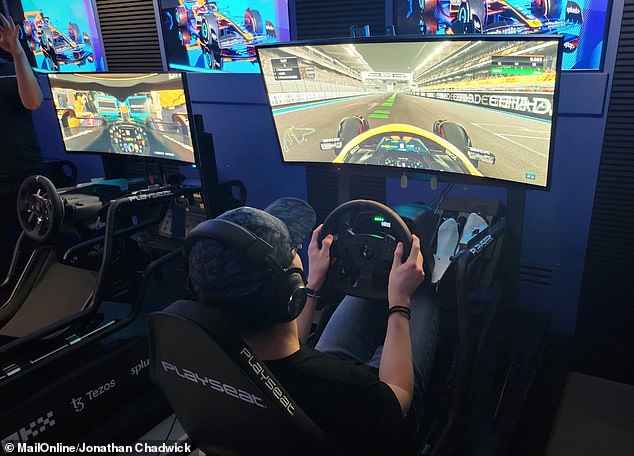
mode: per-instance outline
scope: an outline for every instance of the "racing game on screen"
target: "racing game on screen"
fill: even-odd
[[[47,72],[84,72],[105,71],[103,52],[93,6],[92,0],[68,0],[62,1],[40,0],[21,0],[24,13],[23,27],[24,37],[35,58],[36,70]]]
[[[558,34],[563,36],[564,42],[561,68],[565,70],[573,69],[594,70],[601,68],[608,13],[610,9],[611,0],[420,0],[394,0],[394,19],[396,31],[399,35],[426,34],[450,34],[481,33],[498,35],[519,34]]]
[[[122,74],[108,73],[77,74],[49,74],[49,81],[65,148],[70,152],[89,152],[162,158],[194,163],[194,156],[183,80],[181,73]]]
[[[290,37],[288,0],[222,0],[216,1],[194,0],[159,0],[163,39],[169,68],[176,70],[206,72],[224,71],[229,72],[252,73],[259,72],[256,55],[255,46],[259,44],[289,41]]]
[[[329,162],[341,164],[373,165],[472,175],[545,187],[548,183],[552,121],[560,42],[556,39],[524,39],[520,38],[505,40],[431,40],[412,42],[380,42],[269,46],[258,48],[264,79],[284,162]]]

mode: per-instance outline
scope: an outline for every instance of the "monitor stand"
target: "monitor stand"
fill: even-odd
[[[519,281],[522,243],[525,205],[525,196],[526,190],[522,187],[517,185],[509,184],[507,190],[507,206],[505,236],[504,246],[505,272],[505,282],[503,302],[513,303],[509,307],[515,308],[516,306],[519,289]]]
[[[105,179],[125,179],[136,182],[141,180],[149,184],[162,184],[167,183],[168,177],[174,175],[179,174],[179,164],[163,159],[148,157],[120,155],[101,155]]]

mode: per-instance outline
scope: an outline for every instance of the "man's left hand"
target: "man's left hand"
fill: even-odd
[[[6,17],[0,13],[0,47],[11,54],[14,57],[23,51],[18,39],[19,35],[19,28],[14,24],[12,19]]]
[[[327,272],[330,266],[330,247],[334,238],[332,234],[327,235],[322,241],[322,245],[319,249],[318,242],[318,237],[324,225],[319,225],[313,232],[308,251],[309,267],[308,286],[319,291],[325,280]]]

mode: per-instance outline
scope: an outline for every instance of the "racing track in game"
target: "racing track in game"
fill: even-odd
[[[148,73],[139,74],[111,73],[105,74],[77,74],[49,75],[51,90],[66,151],[117,154],[170,159],[193,163],[194,155],[182,76],[177,73]]]
[[[274,109],[275,119],[280,136],[280,141],[287,161],[306,161],[331,162],[336,154],[331,150],[321,150],[319,144],[322,139],[336,137],[339,120],[348,116],[360,115],[368,119],[370,129],[390,123],[411,123],[411,119],[420,119],[415,126],[431,131],[436,120],[445,119],[461,124],[466,130],[471,139],[473,147],[495,152],[496,164],[479,163],[478,169],[483,175],[495,178],[523,182],[527,182],[527,174],[534,174],[533,184],[545,185],[547,177],[541,170],[547,170],[551,122],[480,107],[398,93],[391,103],[391,92],[357,97],[340,101],[313,102],[289,107]]]
[[[415,169],[472,175],[545,187],[548,183],[548,178],[560,43],[556,39],[536,37],[504,38],[474,40],[380,41],[374,42],[264,46],[258,49],[268,96],[284,160],[288,162],[317,162]]]
[[[112,150],[111,137],[109,133],[109,128],[113,125],[112,123],[103,127],[62,127],[62,135],[68,150],[83,151],[107,151]],[[151,156],[158,157],[165,156],[165,158],[175,158],[183,160],[188,160],[193,154],[193,147],[185,143],[188,139],[181,134],[157,131],[146,130],[149,134],[147,151],[152,151]],[[139,155],[150,156],[149,152]]]

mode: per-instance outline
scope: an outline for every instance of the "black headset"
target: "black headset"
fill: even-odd
[[[264,326],[268,324],[289,322],[296,318],[301,312],[306,302],[306,292],[304,275],[302,270],[298,268],[284,268],[278,263],[273,255],[273,247],[267,242],[250,231],[230,221],[215,219],[201,223],[187,235],[184,245],[184,253],[187,260],[192,247],[198,241],[202,239],[213,239],[242,253],[242,261],[251,267],[262,268],[268,277],[263,285],[248,295],[231,299],[225,309],[240,320],[248,322],[247,326]]]

